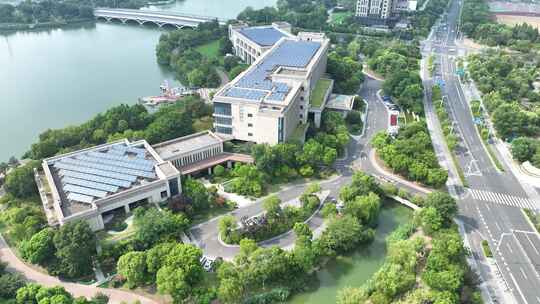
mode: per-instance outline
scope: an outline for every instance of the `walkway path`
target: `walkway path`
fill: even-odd
[[[93,297],[98,292],[105,294],[109,297],[109,303],[114,304],[118,304],[124,301],[125,302],[132,303],[138,300],[143,304],[157,303],[157,302],[148,298],[129,292],[119,290],[99,288],[92,286],[62,281],[57,278],[40,272],[30,267],[21,261],[7,244],[4,238],[0,234],[0,260],[8,263],[8,271],[15,271],[20,273],[26,277],[29,281],[36,282],[44,286],[50,287],[57,286],[62,286],[76,297],[83,296],[89,298]]]

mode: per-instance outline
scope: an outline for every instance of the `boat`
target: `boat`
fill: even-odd
[[[156,111],[159,107],[164,105],[173,104],[178,101],[187,96],[195,94],[195,91],[187,88],[181,87],[170,87],[168,82],[166,79],[160,86],[161,95],[157,96],[153,96],[143,97],[139,98],[139,103],[143,105],[150,112]]]

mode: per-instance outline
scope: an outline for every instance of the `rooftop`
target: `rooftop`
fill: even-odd
[[[122,192],[139,185],[154,181],[158,179],[155,168],[157,162],[143,144],[134,144],[124,141],[87,149],[46,160],[47,165],[51,173],[61,200],[61,205],[65,216],[91,208],[94,201]]]
[[[285,33],[276,28],[272,26],[266,26],[262,27],[251,27],[243,28],[238,31],[252,41],[261,46],[272,46],[277,42],[283,37],[287,36]]]
[[[320,78],[317,82],[317,83],[310,96],[310,104],[311,106],[319,109],[324,102],[325,97],[327,96],[327,92],[332,84],[332,79]]]
[[[155,145],[153,146],[154,150],[158,153],[163,160],[170,160],[180,155],[201,149],[205,148],[212,145],[219,144],[223,141],[221,138],[214,134],[210,131],[204,131],[198,133],[175,139]]]
[[[285,83],[272,81],[271,75],[278,67],[301,68],[307,67],[317,52],[321,47],[321,42],[308,41],[291,39],[285,39],[267,53],[258,61],[253,65],[229,88],[224,91],[223,96],[230,97],[242,98],[255,101],[261,101],[264,99],[274,101],[284,101],[288,94],[291,88]]]
[[[331,95],[326,105],[326,108],[330,109],[346,111],[351,111],[353,108],[355,96],[350,95],[332,94]]]

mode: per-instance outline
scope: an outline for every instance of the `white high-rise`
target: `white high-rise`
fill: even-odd
[[[410,0],[358,0],[356,10],[356,16],[362,18],[366,19],[381,20],[387,20],[398,15],[400,12],[412,10],[409,4]]]

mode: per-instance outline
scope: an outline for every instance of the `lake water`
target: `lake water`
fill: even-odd
[[[19,157],[37,140],[40,133],[49,128],[60,128],[72,124],[78,124],[111,107],[123,103],[135,103],[138,97],[159,94],[159,84],[164,80],[173,78],[172,74],[157,65],[155,55],[155,47],[161,33],[156,27],[146,27],[98,22],[91,25],[32,32],[22,32],[0,35],[0,162],[5,161],[12,155]],[[184,0],[160,8],[162,9],[223,18],[233,18],[248,5],[257,8],[275,4],[276,0]]]
[[[401,224],[407,223],[410,219],[411,211],[405,207],[396,203],[397,204],[390,204],[381,210],[379,221],[374,242],[367,247],[356,251],[348,255],[339,257],[334,261],[324,266],[322,270],[317,273],[318,281],[313,291],[300,294],[293,297],[288,303],[291,304],[322,304],[335,303],[337,294],[342,289],[346,287],[359,287],[370,278],[381,266],[384,262],[386,254],[386,245],[385,240],[388,235]]]

